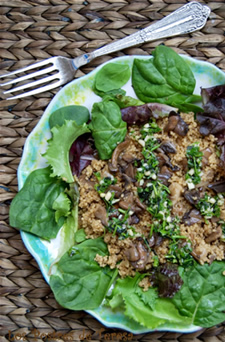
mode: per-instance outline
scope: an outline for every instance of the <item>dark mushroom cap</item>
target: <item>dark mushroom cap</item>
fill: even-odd
[[[168,121],[168,122],[165,128],[165,131],[168,132],[173,131],[180,136],[186,136],[188,131],[189,130],[188,125],[181,117],[179,113],[173,111],[169,114]]]
[[[191,209],[191,210],[185,213],[182,219],[182,222],[187,225],[190,226],[194,224],[202,221],[202,217],[200,213],[197,209]]]

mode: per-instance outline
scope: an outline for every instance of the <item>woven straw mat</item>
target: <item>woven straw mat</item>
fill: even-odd
[[[119,330],[105,328],[95,319],[84,311],[74,312],[61,308],[56,302],[35,261],[26,249],[18,231],[9,226],[8,214],[10,202],[17,192],[17,168],[22,154],[24,143],[28,135],[38,122],[48,104],[59,89],[19,100],[0,100],[1,109],[0,144],[1,157],[0,170],[0,197],[1,201],[0,210],[1,222],[0,227],[1,249],[1,315],[0,319],[1,331],[1,341],[23,340],[32,341],[66,341],[65,335],[68,331],[75,341],[80,341],[83,332],[90,335],[89,340],[96,341],[100,340],[98,329],[102,328],[107,333],[118,332]],[[39,60],[54,56],[74,57],[93,50],[114,40],[122,38],[164,17],[188,1],[183,0],[42,0],[0,0],[0,73],[20,68]],[[225,71],[225,0],[199,1],[211,7],[211,13],[206,25],[201,31],[169,39],[151,42],[103,57],[97,59],[82,68],[77,72],[76,77],[87,74],[97,66],[113,57],[122,56],[127,54],[148,55],[158,44],[163,43],[180,53],[192,56],[198,59],[207,60]],[[224,324],[208,329],[202,329],[196,333],[190,334],[159,332],[137,335],[133,336],[133,341],[215,341],[225,341]],[[43,338],[46,334],[61,332],[62,336]],[[35,329],[39,330],[39,336],[35,335]]]

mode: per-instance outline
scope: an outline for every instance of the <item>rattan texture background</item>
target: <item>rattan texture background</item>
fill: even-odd
[[[74,312],[63,309],[56,303],[49,287],[45,282],[34,259],[27,251],[20,237],[19,232],[9,226],[8,215],[10,202],[17,192],[17,169],[22,153],[25,140],[28,135],[36,124],[54,95],[60,89],[21,100],[0,101],[0,218],[0,255],[1,277],[0,320],[1,332],[0,341],[6,341],[19,340],[19,335],[24,336],[21,340],[34,341],[66,341],[65,333],[70,332],[70,338],[75,341],[83,340],[82,333],[89,333],[91,341],[103,340],[99,333],[99,329],[105,329],[105,333],[118,332],[118,329],[106,329],[97,321],[85,312]],[[188,1],[184,0],[30,0],[0,0],[0,72],[14,70],[40,60],[57,55],[69,57],[74,57],[97,48],[116,39],[122,38],[160,19]],[[206,26],[200,31],[187,35],[148,43],[100,58],[83,67],[77,72],[76,78],[86,74],[102,63],[114,57],[130,54],[149,55],[157,44],[163,43],[173,48],[178,52],[211,62],[225,71],[225,0],[205,1],[198,0],[210,7],[212,12]],[[189,335],[179,333],[159,332],[133,336],[132,341],[182,341],[200,341],[214,342],[225,341],[225,335],[224,324]],[[49,333],[55,333],[55,335],[43,337]],[[114,335],[111,340],[117,341]],[[35,329],[39,330],[35,336]]]

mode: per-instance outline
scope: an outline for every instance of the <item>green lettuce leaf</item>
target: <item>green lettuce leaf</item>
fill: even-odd
[[[86,240],[73,247],[66,253],[62,257],[57,264],[52,267],[52,273],[50,277],[50,285],[59,304],[66,308],[73,310],[88,310],[97,308],[102,302],[117,274],[117,270],[112,270],[108,267],[103,268],[94,260],[97,253],[102,256],[108,255],[108,251],[107,246],[101,238],[93,239]]]
[[[70,214],[71,206],[71,202],[66,193],[60,193],[59,195],[53,203],[52,208],[57,211],[55,213],[55,219],[57,223],[61,217],[66,217]]]
[[[62,178],[65,182],[70,183],[74,183],[74,178],[72,174],[69,162],[69,151],[72,144],[79,136],[90,131],[86,124],[81,125],[83,126],[78,126],[75,121],[66,120],[64,124],[60,126],[53,127],[51,131],[53,136],[48,142],[49,144],[46,153],[43,155],[47,160],[49,164],[52,168],[52,177],[57,176]]]
[[[55,202],[65,192],[67,185],[66,183],[50,176],[51,171],[49,166],[46,168],[34,170],[27,178],[22,188],[14,198],[11,204],[9,216],[10,220],[10,225],[16,228],[33,234],[47,240],[55,238],[60,228],[64,222],[64,217],[60,216],[56,222],[55,218],[56,210],[54,210],[53,206]]]
[[[202,265],[197,264],[189,268],[181,275],[183,279],[184,283],[180,291],[176,294],[172,300],[174,304],[180,312],[180,314],[191,318],[193,324],[203,327],[210,327],[219,324],[225,320],[225,275],[223,274],[225,270],[225,261],[215,261],[210,265],[206,264]]]
[[[92,120],[89,126],[92,133],[93,138],[101,160],[105,160],[111,158],[112,154],[118,143],[122,142],[126,136],[127,128],[127,124],[122,120],[121,113],[120,109],[118,105],[112,101],[103,101],[98,103],[94,103],[92,110]]]
[[[123,279],[117,279],[115,286],[110,297],[109,304],[115,310],[117,302],[120,306],[122,296],[125,308],[124,314],[130,318],[136,321],[142,325],[150,329],[155,329],[160,326],[166,323],[174,323],[181,326],[184,319],[179,313],[174,304],[169,299],[163,298],[157,298],[157,294],[155,289],[151,288],[145,292],[138,288],[138,284],[142,276],[137,272],[134,278],[127,277]],[[116,301],[114,298],[115,295]]]
[[[64,223],[59,233],[60,235],[60,243],[57,250],[57,257],[54,263],[56,263],[65,253],[67,251],[75,244],[75,236],[78,230],[78,211],[79,193],[78,186],[76,183],[72,183],[70,184],[69,185],[69,189],[65,190],[66,195],[69,197],[72,203],[71,210]]]

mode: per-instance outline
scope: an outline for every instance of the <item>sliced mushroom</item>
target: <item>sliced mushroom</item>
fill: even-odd
[[[188,164],[187,159],[185,156],[180,162],[179,164],[184,173],[187,173],[188,169]]]
[[[189,129],[187,123],[181,118],[180,114],[173,111],[169,114],[168,121],[168,122],[165,128],[165,132],[168,132],[173,131],[180,136],[186,136]]]
[[[222,236],[222,230],[220,226],[218,226],[215,232],[212,232],[205,240],[206,243],[210,243],[215,241]]]
[[[125,189],[129,184],[137,182],[136,181],[136,179],[130,177],[124,173],[122,175],[122,179],[125,183]]]
[[[171,164],[169,156],[166,155],[161,149],[157,149],[156,152],[157,152],[157,156],[156,154],[159,164],[160,169],[163,165],[167,165],[167,166]]]
[[[190,226],[194,224],[202,221],[202,217],[200,213],[197,209],[191,209],[191,210],[185,213],[182,219],[183,223],[187,225],[188,226]]]
[[[130,140],[125,140],[125,141],[119,144],[115,149],[112,155],[111,164],[109,166],[110,170],[114,172],[118,171],[118,159],[121,153],[125,151],[129,145],[130,144]]]
[[[135,214],[134,214],[130,216],[129,215],[128,222],[129,225],[138,224],[140,220],[138,216]]]
[[[133,180],[131,181],[135,181],[135,177],[136,171],[135,167],[131,164],[128,164],[128,165],[125,170],[125,174],[130,178]]]
[[[171,172],[167,167],[165,164],[160,170],[160,172],[158,174],[158,178],[164,185],[168,186],[168,180],[172,177],[172,173]]]
[[[104,226],[108,226],[108,220],[107,213],[105,207],[104,207],[99,204],[96,209],[95,214],[95,218],[99,219]]]
[[[144,210],[146,209],[146,205],[140,201],[141,200],[137,197],[135,197],[135,202],[139,208],[140,208]]]
[[[95,183],[95,182],[88,179],[86,179],[86,175],[82,174],[81,175],[79,178],[79,183],[83,185],[82,186],[86,185],[84,186],[89,190],[90,190],[94,189]]]
[[[139,254],[139,253],[135,245],[133,245],[133,246],[129,248],[129,249],[125,251],[125,254],[128,260],[132,262],[138,261],[140,257]]]
[[[128,163],[132,163],[135,159],[136,161],[136,157],[131,154],[132,153],[126,152],[125,152],[122,157],[122,159]]]
[[[124,251],[126,258],[130,261],[132,265],[136,270],[140,270],[140,271],[144,269],[147,263],[149,255],[149,252],[144,245],[142,239],[140,240],[137,239],[129,249]]]
[[[174,130],[174,132],[180,136],[182,136],[182,137],[187,135],[189,128],[187,123],[180,117],[179,121],[177,125]]]
[[[157,233],[155,232],[154,231],[152,235],[148,240],[149,247],[154,247],[158,246],[162,243],[163,239],[163,237]]]
[[[209,165],[209,158],[212,154],[212,150],[209,148],[205,148],[207,149],[203,150],[202,165],[203,167],[207,165]]]
[[[166,133],[167,132],[174,131],[174,130],[176,127],[179,121],[179,115],[176,114],[178,113],[172,112],[171,112],[168,118],[168,122],[165,128]]]
[[[169,141],[163,141],[160,146],[160,147],[166,154],[169,153],[175,154],[176,152],[176,147],[174,143],[168,140]]]
[[[195,247],[190,254],[194,257],[196,261],[197,261],[201,264],[202,264],[205,262],[203,261],[205,257],[206,257],[208,252],[207,250],[203,248],[200,253],[198,250],[200,248],[196,247]]]
[[[116,199],[120,198],[121,195],[123,190],[117,185],[110,185],[109,190],[115,193],[115,198],[118,198]]]
[[[187,191],[184,192],[184,196],[187,201],[192,205],[195,206],[198,202],[200,198],[200,192],[198,190],[194,189],[193,190]]]
[[[178,166],[175,166],[171,163],[170,158],[168,155],[166,155],[162,149],[159,148],[155,151],[158,152],[156,156],[159,162],[159,166],[160,168],[165,165],[169,167],[172,171],[176,171],[180,169],[179,168]]]
[[[209,188],[216,192],[217,193],[224,193],[225,191],[225,180],[221,180],[219,181],[208,185],[208,189]]]
[[[120,208],[124,209],[125,210],[131,209],[132,211],[131,207],[132,209],[134,202],[134,196],[132,192],[126,192],[123,197],[119,202],[118,204]]]

